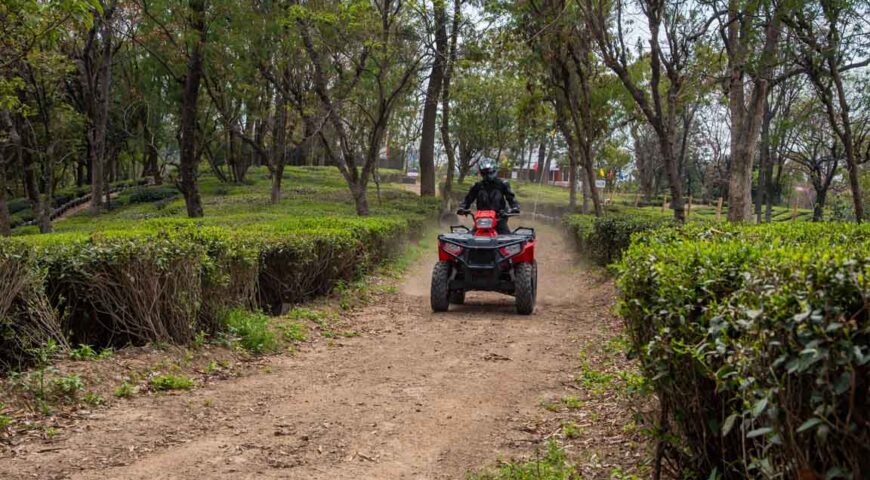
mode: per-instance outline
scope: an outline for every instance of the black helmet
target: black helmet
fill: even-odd
[[[487,159],[479,160],[478,166],[478,170],[481,177],[486,180],[494,180],[497,176],[498,168],[496,162],[492,160]]]

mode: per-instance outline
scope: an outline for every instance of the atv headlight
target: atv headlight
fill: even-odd
[[[476,227],[479,228],[485,229],[492,228],[493,224],[493,219],[491,218],[480,218],[482,219],[478,219],[476,223]]]
[[[462,252],[462,247],[458,245],[450,243],[444,242],[442,244],[442,249],[446,252],[452,255],[457,256]]]
[[[518,254],[522,249],[522,245],[519,243],[503,247],[499,250],[504,257],[509,257]]]

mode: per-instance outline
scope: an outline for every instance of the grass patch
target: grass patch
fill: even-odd
[[[565,452],[556,442],[551,440],[548,444],[545,451],[538,454],[536,458],[526,461],[504,463],[492,471],[481,473],[474,473],[467,476],[468,480],[580,480],[582,477],[580,473],[567,459]]]
[[[260,354],[278,351],[279,346],[276,335],[270,328],[270,319],[265,314],[238,309],[233,309],[225,313],[223,320],[230,343],[254,354]]]
[[[192,389],[194,387],[194,383],[193,379],[183,376],[171,374],[166,374],[154,377],[149,382],[151,387],[156,391],[188,390]]]

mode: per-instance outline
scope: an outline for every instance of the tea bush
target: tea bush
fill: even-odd
[[[673,224],[672,217],[635,208],[631,213],[611,213],[602,217],[595,217],[590,215],[576,214],[564,217],[564,222],[574,236],[582,253],[589,256],[600,265],[607,265],[618,260],[631,243],[632,235],[636,233],[650,230]]]
[[[37,267],[33,252],[20,246],[7,243],[0,243],[0,370],[15,368],[28,363],[34,358],[34,350],[52,340],[64,349],[68,347],[61,329],[59,318],[49,302],[44,289],[45,272]]]
[[[79,214],[56,224],[56,233],[48,235],[22,235],[0,240],[0,313],[1,338],[0,363],[26,363],[27,348],[54,337],[65,347],[68,343],[110,347],[153,342],[190,343],[199,332],[218,333],[228,329],[220,316],[233,309],[282,311],[284,304],[294,304],[329,291],[340,282],[347,283],[387,256],[437,208],[437,201],[424,200],[403,190],[383,188],[380,202],[372,198],[372,217],[357,218],[341,176],[334,169],[290,167],[284,201],[277,205],[269,205],[269,182],[264,169],[251,169],[251,183],[227,185],[203,176],[202,187],[207,216],[201,219],[182,218],[183,200],[165,199],[154,202],[150,192],[137,203],[132,197],[167,187],[143,187],[125,192],[117,203],[123,207],[103,215]],[[164,209],[154,204],[167,201]],[[5,287],[22,283],[20,288]]]
[[[870,298],[870,225],[792,223],[745,227],[687,225],[681,228],[662,229],[638,237],[617,266],[621,313],[644,373],[657,392],[666,424],[661,436],[668,441],[666,452],[688,478],[745,478],[749,477],[824,478],[866,478],[870,473]]]

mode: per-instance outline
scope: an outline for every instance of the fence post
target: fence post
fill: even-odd
[[[692,209],[692,203],[693,199],[691,195],[688,197],[688,201],[686,213],[686,219],[688,219],[690,217]]]
[[[662,213],[665,213],[666,211],[667,206],[668,202],[668,196],[666,192],[664,195],[662,206]]]
[[[634,205],[635,209],[637,206],[638,208],[639,202],[640,193],[638,191],[635,196]]]
[[[717,202],[716,215],[716,222],[717,222],[721,221],[721,215],[723,202],[723,198],[719,197]]]

